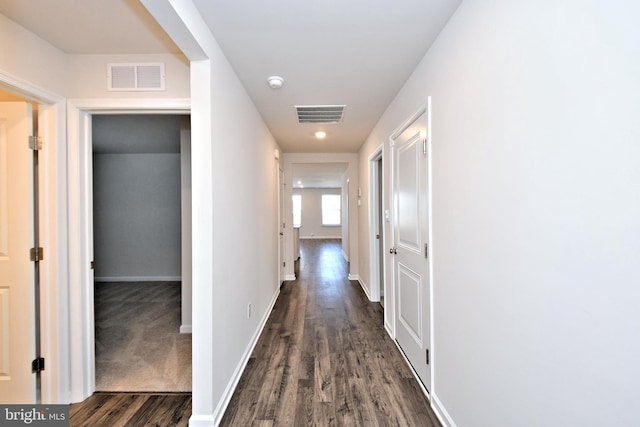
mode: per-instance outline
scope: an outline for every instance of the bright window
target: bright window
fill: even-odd
[[[300,227],[301,225],[301,200],[302,196],[300,195],[293,195],[292,197],[293,213],[293,226],[296,227]]]
[[[323,194],[322,197],[322,225],[329,226],[335,226],[341,224],[341,195]]]

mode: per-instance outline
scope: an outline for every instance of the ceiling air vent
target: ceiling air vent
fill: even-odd
[[[339,123],[342,121],[344,112],[346,105],[308,105],[306,106],[295,106],[299,123]]]
[[[165,90],[165,70],[164,63],[140,63],[136,64],[128,63],[115,64],[108,64],[108,91],[161,91]]]

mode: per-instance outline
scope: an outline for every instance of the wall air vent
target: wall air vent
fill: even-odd
[[[319,123],[334,124],[339,123],[342,121],[346,105],[308,105],[304,106],[295,106],[299,123]]]
[[[139,63],[135,64],[131,63],[112,63],[108,65],[107,75],[108,91],[165,91],[165,68],[164,63]]]

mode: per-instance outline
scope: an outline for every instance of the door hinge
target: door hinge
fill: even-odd
[[[425,258],[428,258],[428,243],[426,243],[424,244]]]
[[[45,370],[45,359],[42,357],[41,357],[34,359],[32,362],[32,373],[37,373],[41,372]]]
[[[37,151],[42,149],[43,145],[42,138],[38,136],[29,136],[29,148],[32,150]]]
[[[43,252],[43,248],[41,247],[37,247],[39,248],[31,248],[30,251],[30,260],[36,262],[42,261],[44,258]]]
[[[427,153],[427,140],[425,137],[423,140],[423,154],[426,155]]]
[[[426,364],[429,365],[430,363],[430,358],[429,349],[426,349]]]

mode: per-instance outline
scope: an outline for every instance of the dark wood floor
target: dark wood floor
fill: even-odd
[[[145,426],[162,427],[186,427],[191,414],[192,400],[190,393],[141,393],[97,392],[85,401],[81,403],[71,405],[70,412],[70,427],[141,427]]]
[[[221,426],[440,426],[418,384],[397,348],[384,329],[382,306],[369,302],[357,282],[347,280],[347,265],[342,255],[340,241],[304,240],[301,245],[301,258],[297,271],[298,280],[284,283],[279,298],[223,418]]]
[[[357,282],[347,280],[347,265],[343,258],[339,241],[306,240],[301,243],[301,258],[297,265],[297,280],[283,284],[280,296],[242,376],[220,426],[440,426],[417,382],[397,348],[384,330],[382,306],[369,302]],[[187,394],[148,394],[98,393],[82,403],[71,406],[71,426],[186,426],[191,413],[191,397]]]

